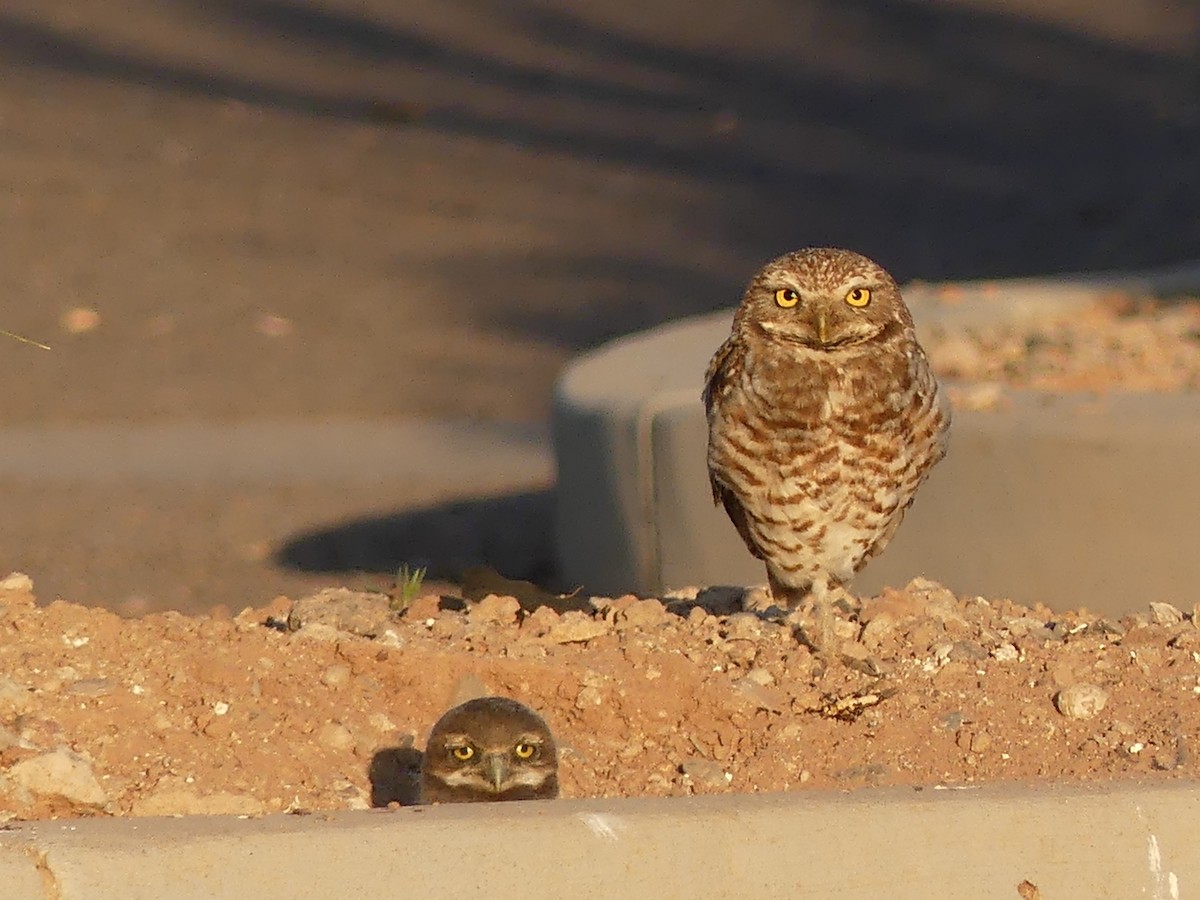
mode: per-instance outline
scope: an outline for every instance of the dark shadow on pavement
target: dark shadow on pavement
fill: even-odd
[[[384,516],[352,520],[291,537],[275,554],[276,565],[309,573],[379,573],[393,578],[402,565],[427,568],[427,578],[457,581],[471,567],[487,566],[507,576],[546,585],[555,582],[553,531],[553,493],[547,490],[462,500]]]

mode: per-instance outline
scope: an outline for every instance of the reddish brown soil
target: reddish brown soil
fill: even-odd
[[[0,597],[0,810],[8,818],[354,808],[412,799],[411,771],[428,728],[449,705],[481,690],[514,696],[542,712],[561,741],[564,796],[677,795],[894,784],[951,785],[1001,779],[1175,778],[1200,774],[1200,635],[1191,616],[1163,606],[1115,623],[1082,612],[1059,615],[997,599],[957,598],[930,581],[866,600],[861,625],[839,618],[844,639],[823,663],[781,622],[739,609],[741,598],[705,591],[695,600],[592,599],[586,611],[522,610],[515,598],[490,596],[473,605],[428,595],[394,616],[382,594],[310,602],[288,632],[289,601],[282,598],[266,608],[194,618],[170,612],[126,620],[104,610],[57,602],[39,608],[17,577]],[[18,782],[13,765],[61,749],[96,776],[104,798],[73,802]],[[1070,718],[1058,709],[1077,685],[1095,685],[1108,697],[1091,718]],[[343,601],[374,612],[347,620]],[[334,627],[339,623],[377,635],[364,637]]]

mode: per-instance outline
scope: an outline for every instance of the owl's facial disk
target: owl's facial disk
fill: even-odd
[[[538,736],[525,736],[511,747],[481,748],[467,742],[465,736],[458,740],[448,740],[446,746],[447,757],[454,762],[455,768],[437,776],[449,787],[466,787],[497,794],[501,794],[519,788],[540,788],[553,770],[553,766],[545,766],[542,759],[542,742]]]
[[[855,278],[838,286],[831,291],[816,291],[791,284],[767,287],[760,299],[763,309],[757,320],[759,327],[771,337],[791,343],[798,343],[816,350],[832,350],[870,340],[883,331],[887,324],[872,308],[872,298],[875,287],[865,278]]]

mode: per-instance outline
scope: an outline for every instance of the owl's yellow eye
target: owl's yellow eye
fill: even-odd
[[[535,744],[525,741],[523,741],[516,744],[514,748],[514,754],[521,759],[529,759],[535,755],[537,748]]]
[[[460,761],[468,761],[474,757],[475,753],[474,747],[467,745],[452,748],[451,752],[454,758]]]
[[[861,308],[866,306],[870,303],[871,294],[870,289],[859,287],[852,290],[846,295],[845,299],[848,304],[854,307]]]
[[[779,307],[787,309],[795,307],[799,301],[800,298],[797,292],[790,289],[783,288],[776,290],[774,297],[776,303]]]

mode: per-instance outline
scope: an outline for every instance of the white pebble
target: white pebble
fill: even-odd
[[[1055,705],[1059,712],[1068,718],[1081,719],[1092,718],[1104,709],[1109,697],[1108,692],[1098,685],[1086,683],[1076,683],[1063,688],[1055,697]]]

